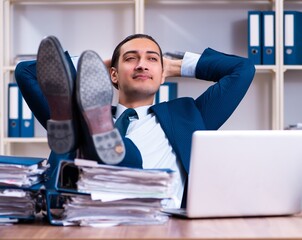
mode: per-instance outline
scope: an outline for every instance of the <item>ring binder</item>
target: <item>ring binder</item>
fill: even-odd
[[[261,35],[262,15],[262,11],[248,11],[248,58],[252,60],[254,64],[258,64],[259,65],[262,63],[261,58],[262,54],[261,43],[262,42]]]
[[[21,94],[19,89],[16,83],[9,83],[8,86],[8,137],[20,137],[20,116],[19,103],[19,99]]]
[[[275,63],[275,12],[273,11],[264,11],[263,14],[263,28],[262,26],[263,33],[262,54],[262,64],[265,65],[274,65]]]
[[[284,64],[287,65],[297,65],[302,64],[302,31],[299,29],[302,23],[302,12],[294,11],[284,11]]]

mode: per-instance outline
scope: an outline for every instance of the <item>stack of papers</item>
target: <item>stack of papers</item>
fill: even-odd
[[[168,218],[165,214],[160,211],[163,206],[163,200],[173,198],[174,180],[174,172],[166,169],[139,169],[96,164],[96,162],[79,159],[75,159],[75,164],[79,169],[79,177],[77,183],[77,192],[89,194],[90,195],[74,195],[70,196],[64,205],[64,220],[63,225],[100,226],[130,225],[145,224],[160,224],[166,222]]]
[[[32,191],[26,191],[22,189],[0,189],[0,224],[2,224],[18,222],[18,220],[23,219],[32,220],[34,217],[36,208],[35,195]]]
[[[36,211],[36,197],[41,187],[41,183],[44,179],[44,174],[48,167],[46,159],[40,158],[23,157],[5,156],[0,156],[0,224],[4,224],[18,222],[20,219],[25,220],[30,220],[34,219]]]
[[[0,156],[0,187],[17,187],[28,188],[34,185],[43,181],[44,179],[44,174],[48,168],[47,160],[42,158],[20,157],[10,156]]]

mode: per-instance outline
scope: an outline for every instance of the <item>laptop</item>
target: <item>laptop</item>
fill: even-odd
[[[246,217],[288,215],[299,213],[301,209],[302,195],[302,131],[296,130],[237,130],[233,131],[226,130],[222,131],[197,131],[193,134],[191,154],[190,171],[188,178],[187,201],[186,209],[163,209],[165,213],[188,218]]]

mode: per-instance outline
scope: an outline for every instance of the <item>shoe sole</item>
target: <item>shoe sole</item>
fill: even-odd
[[[106,67],[101,58],[93,51],[88,50],[88,51],[83,52],[79,59],[77,70],[77,80],[76,87],[78,106],[84,118],[89,130],[96,151],[101,161],[107,164],[117,164],[121,162],[125,155],[125,147],[119,131],[114,127],[111,110],[111,107],[113,95],[113,91],[111,81]]]
[[[74,150],[76,138],[75,135],[72,109],[72,99],[73,87],[71,74],[67,60],[60,43],[54,36],[49,36],[41,41],[38,51],[37,60],[37,78],[43,93],[47,100],[50,110],[50,120],[47,121],[47,132],[48,142],[50,149],[59,154],[67,153]]]

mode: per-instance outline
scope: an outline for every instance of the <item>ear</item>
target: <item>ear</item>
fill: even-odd
[[[166,78],[167,77],[163,74],[162,76],[161,83],[162,84],[165,82]]]
[[[116,68],[115,67],[111,67],[110,70],[110,72],[111,80],[114,86],[118,86],[118,73]]]

